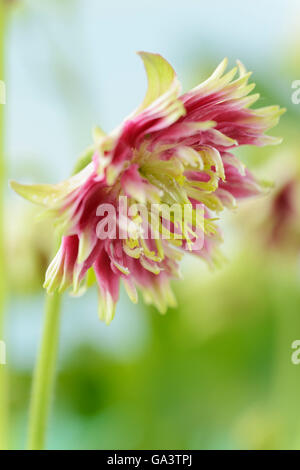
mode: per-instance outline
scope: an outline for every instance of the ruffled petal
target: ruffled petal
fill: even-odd
[[[102,250],[99,254],[94,264],[94,268],[99,288],[99,306],[98,310],[99,318],[109,325],[115,314],[115,309],[119,294],[119,286],[120,276],[113,271],[111,267],[111,263],[110,259],[105,250]]]

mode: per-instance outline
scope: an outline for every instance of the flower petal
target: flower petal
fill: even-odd
[[[93,164],[91,163],[78,173],[66,180],[60,183],[54,185],[50,184],[37,184],[29,185],[21,184],[15,181],[11,181],[10,184],[13,190],[21,196],[33,203],[52,209],[58,208],[64,201],[67,196],[76,189],[80,187],[93,172]]]
[[[172,67],[161,55],[141,51],[137,54],[142,58],[146,72],[148,81],[148,88],[143,102],[138,109],[137,113],[139,113],[150,105],[161,96],[168,91],[173,84],[177,85],[178,89],[180,89],[180,85],[178,81],[174,70]]]

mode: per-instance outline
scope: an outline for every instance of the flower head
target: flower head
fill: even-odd
[[[283,110],[276,106],[253,109],[249,107],[259,98],[259,94],[251,94],[255,84],[247,84],[250,76],[239,61],[237,67],[226,73],[227,59],[222,62],[208,80],[183,95],[180,84],[172,67],[160,55],[141,52],[148,79],[148,89],[142,105],[116,129],[106,136],[99,128],[94,132],[94,143],[78,162],[75,175],[58,185],[23,185],[13,182],[12,186],[20,195],[47,208],[46,213],[53,216],[62,234],[61,247],[46,272],[45,286],[48,292],[63,291],[72,285],[74,293],[78,293],[96,280],[100,295],[99,316],[108,323],[113,318],[121,279],[132,301],[137,302],[137,288],[141,290],[147,303],[153,303],[162,313],[176,302],[169,284],[170,279],[179,276],[179,261],[187,250],[212,263],[218,259],[218,245],[221,239],[215,215],[226,207],[234,208],[237,200],[258,194],[262,191],[261,186],[231,151],[236,147],[244,144],[259,146],[278,143],[279,139],[264,134],[276,124]],[[174,215],[177,208],[182,209],[179,218]],[[121,205],[131,206],[129,212]],[[159,214],[151,209],[159,207]],[[203,210],[198,213],[199,205]]]

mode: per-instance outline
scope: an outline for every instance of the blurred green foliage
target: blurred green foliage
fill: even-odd
[[[300,329],[299,304],[300,300],[299,279],[290,267],[277,265],[279,275],[274,275],[273,268],[247,253],[241,256],[219,273],[203,282],[188,279],[182,284],[178,293],[179,307],[162,318],[153,310],[141,313],[151,316],[151,340],[142,355],[125,363],[86,344],[74,348],[61,366],[57,381],[54,412],[51,421],[49,441],[50,448],[176,449],[205,448],[297,448],[299,444],[299,419],[298,392],[300,384],[300,368],[291,363],[291,344]],[[30,375],[15,372],[12,377],[14,419],[24,432],[25,406],[29,395]],[[21,431],[15,446],[21,446]]]

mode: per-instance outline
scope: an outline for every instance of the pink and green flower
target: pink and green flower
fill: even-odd
[[[234,208],[238,200],[259,194],[264,190],[252,174],[233,153],[235,148],[242,145],[261,146],[280,143],[280,139],[264,134],[276,125],[283,110],[276,106],[252,109],[260,95],[251,93],[255,85],[248,83],[250,75],[240,63],[226,74],[227,60],[223,61],[206,81],[187,93],[181,95],[181,86],[171,65],[159,55],[141,52],[148,79],[148,87],[144,101],[117,129],[106,135],[98,128],[94,133],[94,142],[76,165],[76,174],[58,185],[23,185],[12,181],[13,189],[28,200],[44,207],[47,214],[53,217],[62,237],[61,245],[47,272],[44,286],[50,294],[55,291],[62,292],[70,287],[77,295],[93,283],[97,282],[99,293],[99,317],[109,323],[113,317],[119,293],[119,285],[122,280],[132,301],[137,303],[138,289],[142,292],[145,302],[154,304],[161,312],[176,304],[169,280],[179,277],[179,261],[187,250],[211,263],[218,261],[218,246],[222,238],[215,217],[225,208]],[[97,207],[108,204],[116,209],[117,237],[104,240],[97,237],[97,225],[104,217],[97,215]],[[151,216],[151,204],[189,206],[191,210],[185,213],[185,229],[177,227],[171,216],[162,214],[158,219]],[[142,204],[149,210],[144,214],[125,215],[126,222],[131,228],[125,238],[119,236],[125,216],[119,218],[119,197],[126,197],[129,204]],[[196,217],[196,207],[200,204],[203,208],[203,215],[199,224]],[[149,228],[157,235],[153,238],[145,237],[145,228]],[[205,239],[200,248],[194,248],[199,235]],[[181,233],[180,239],[174,236],[178,229]]]

